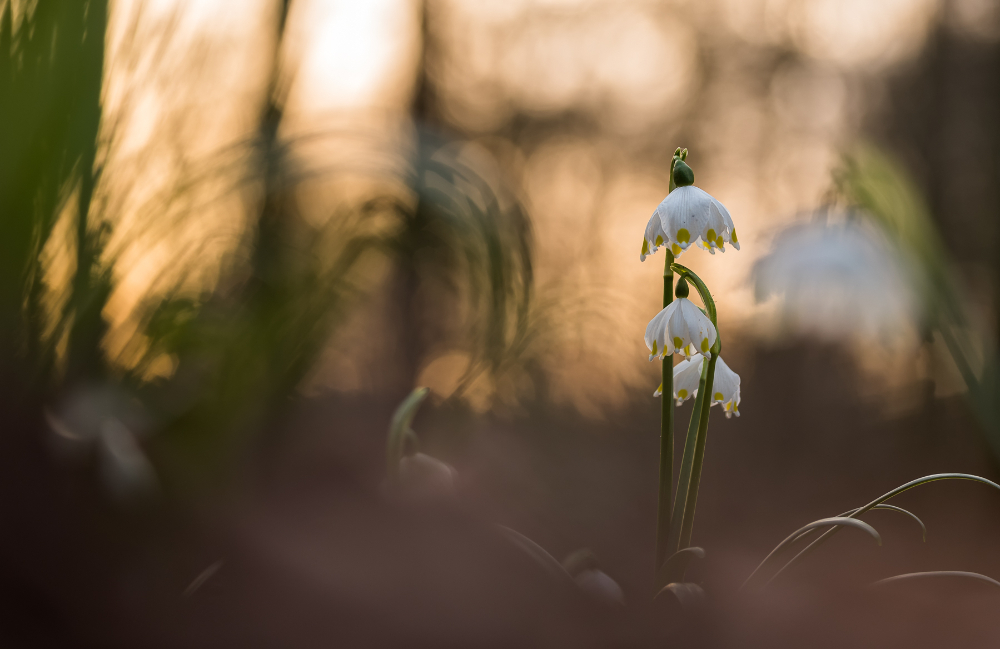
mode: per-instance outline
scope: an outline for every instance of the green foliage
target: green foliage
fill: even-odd
[[[524,346],[532,284],[530,221],[522,209],[455,156],[456,142],[420,131],[412,154],[392,152],[409,170],[384,173],[380,185],[397,189],[335,209],[325,225],[314,225],[302,216],[298,202],[303,182],[326,171],[306,168],[292,155],[298,141],[282,139],[283,91],[288,85],[277,65],[288,2],[275,19],[276,38],[270,83],[255,132],[246,140],[207,157],[194,176],[181,174],[165,195],[149,201],[135,230],[121,234],[114,250],[107,247],[117,215],[100,199],[102,187],[128,186],[128,165],[108,165],[121,125],[104,114],[102,103],[105,62],[106,0],[51,0],[0,7],[0,364],[16,359],[35,373],[38,392],[56,391],[83,382],[115,380],[142,400],[162,431],[151,443],[166,483],[205,478],[261,432],[317,364],[321,351],[367,291],[379,288],[370,278],[372,268],[389,264],[402,279],[402,315],[391,319],[385,332],[412,356],[404,380],[409,391],[425,358],[443,343],[442,322],[465,334],[461,341],[471,360],[464,383],[483,372],[495,372]],[[133,316],[139,325],[132,339],[125,341],[129,362],[106,357],[106,309],[117,278],[129,274],[117,254],[138,236],[171,240],[196,209],[183,200],[203,182],[221,181],[245,199],[247,229],[224,260],[218,285],[197,295],[182,286],[185,268],[172,268],[181,279],[146,296]],[[52,281],[52,262],[70,269],[66,283]],[[166,374],[151,371],[166,358],[173,366]]]
[[[100,264],[100,254],[108,231],[91,203],[100,172],[97,156],[107,7],[104,0],[78,1],[18,3],[19,15],[15,25],[13,1],[0,6],[0,337],[5,361],[19,354],[45,367],[52,367],[54,343],[64,336],[69,336],[68,371],[73,375],[100,373],[99,342],[104,332],[100,312],[108,293],[109,274]],[[43,276],[41,254],[60,215],[72,220],[75,271],[60,313],[47,314],[42,304]],[[46,338],[43,333],[50,318],[56,321],[54,333]]]
[[[942,239],[920,192],[901,166],[874,147],[862,146],[845,158],[841,169],[835,174],[836,192],[851,205],[857,207],[887,233],[888,239],[897,245],[903,258],[910,262],[914,286],[922,297],[925,335],[929,340],[934,332],[939,334],[968,389],[967,396],[995,456],[1000,459],[1000,365],[995,351],[985,354],[979,350],[993,348],[990,340],[977,340],[967,317],[969,300],[964,285],[942,245]]]
[[[943,473],[929,475],[913,480],[893,489],[862,507],[851,510],[842,516],[817,520],[805,526],[790,535],[771,551],[746,580],[742,587],[746,587],[768,565],[780,558],[785,550],[793,547],[799,541],[807,537],[813,528],[824,527],[830,528],[797,553],[780,568],[772,574],[762,587],[766,587],[780,575],[820,545],[845,526],[853,526],[862,529],[875,537],[881,546],[881,541],[875,529],[857,518],[869,511],[883,506],[889,500],[909,490],[923,485],[945,480],[963,480],[977,482],[1000,490],[1000,485],[979,476],[961,473]],[[899,511],[916,519],[920,523],[926,537],[926,529],[921,521],[908,511],[899,509]]]

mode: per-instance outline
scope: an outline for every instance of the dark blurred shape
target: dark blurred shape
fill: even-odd
[[[611,577],[601,570],[596,556],[589,549],[582,549],[568,555],[562,562],[564,567],[580,588],[589,596],[600,602],[613,606],[620,607],[625,606],[624,594],[621,588]]]
[[[101,97],[107,5],[101,0],[75,2],[7,2],[0,9],[0,277],[0,365],[13,367],[16,357],[27,357],[33,376],[51,372],[56,341],[66,335],[68,342],[66,375],[72,379],[101,372],[100,342],[105,328],[100,312],[108,291],[109,274],[99,261],[106,230],[100,215],[92,213],[91,201],[101,168],[96,158],[101,111]],[[65,210],[72,222],[75,272],[53,334],[45,338],[47,315],[41,302],[44,280],[40,256],[59,216]],[[14,26],[14,4],[19,5],[19,22]]]
[[[457,473],[454,468],[443,462],[420,452],[404,457],[400,460],[399,475],[399,487],[405,497],[419,501],[426,500],[448,500],[456,497],[456,489]]]

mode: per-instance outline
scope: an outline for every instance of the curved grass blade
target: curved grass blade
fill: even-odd
[[[387,443],[387,474],[391,485],[398,485],[399,471],[399,464],[404,452],[407,439],[415,440],[415,436],[410,429],[410,425],[420,406],[429,393],[429,388],[415,388],[410,394],[399,406],[393,416],[390,426]]]
[[[847,517],[832,517],[814,521],[793,532],[771,551],[744,582],[741,589],[747,585],[773,557],[777,556],[782,550],[796,541],[805,533],[820,527],[831,527],[835,529],[842,526],[853,527],[863,530],[875,538],[879,546],[881,546],[881,538],[877,531],[868,524],[855,518]]]
[[[922,541],[926,543],[927,530],[926,526],[920,518],[911,512],[907,510],[897,506],[885,504],[879,504],[872,508],[874,510],[881,510],[894,511],[906,515],[916,522],[920,526],[922,533]],[[841,515],[843,516],[848,516],[857,512],[859,510],[855,510]]]
[[[930,571],[926,572],[909,573],[898,575],[873,582],[869,587],[877,587],[916,580],[920,580],[930,578],[948,578],[969,579],[979,581],[1000,588],[1000,582],[987,576],[978,573],[962,571]]]
[[[894,511],[908,516],[920,525],[922,532],[922,540],[926,543],[927,528],[921,519],[911,512],[902,508],[893,505],[881,504],[871,508],[874,510],[883,510]],[[848,517],[853,515],[861,508],[856,508],[839,514],[840,517]],[[796,542],[806,537],[811,535],[816,528],[814,528],[802,533],[796,540]]]
[[[657,572],[655,580],[655,588],[660,590],[668,584],[682,580],[688,566],[693,559],[703,559],[706,555],[704,549],[697,547],[688,547],[680,550],[669,557]]]
[[[524,535],[506,526],[496,525],[503,535],[517,547],[522,550],[549,574],[559,581],[572,584],[573,580],[566,568],[542,547]]]
[[[970,474],[958,473],[943,473],[929,475],[906,483],[890,491],[849,515],[848,518],[853,519],[894,497],[910,489],[936,481],[952,479],[973,481],[988,485],[1000,490],[1000,485],[981,477]],[[765,587],[786,570],[838,531],[839,527],[834,527],[825,532],[788,561],[782,568],[778,570],[764,586]]]

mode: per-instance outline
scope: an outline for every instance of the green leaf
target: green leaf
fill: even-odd
[[[559,581],[573,583],[573,579],[561,563],[539,545],[524,535],[510,528],[500,525],[496,525],[503,535],[517,547],[522,550],[549,574]]]
[[[893,505],[881,504],[871,508],[874,510],[881,510],[894,511],[908,516],[914,520],[921,528],[923,541],[926,542],[927,528],[921,519],[911,512],[902,508]],[[860,508],[856,508],[837,515],[843,517],[852,516],[859,511]],[[817,529],[813,528],[800,535],[796,540],[797,541],[810,535]]]
[[[835,529],[841,527],[853,527],[866,532],[876,540],[881,547],[881,538],[877,531],[868,524],[855,518],[841,516],[822,519],[812,522],[800,528],[788,536],[777,546],[771,552],[757,567],[745,581],[741,588],[745,587],[772,559],[776,557],[787,547],[802,538],[805,533],[820,527],[831,527]],[[770,583],[781,571],[780,569],[764,586]]]
[[[942,473],[925,476],[906,483],[890,491],[850,514],[848,518],[855,519],[859,516],[898,495],[915,487],[943,480],[968,480],[988,485],[1000,491],[1000,485],[981,477],[970,474],[958,473]],[[839,530],[839,526],[834,526],[812,542],[797,554],[772,576],[765,586]],[[744,583],[744,587],[775,552],[773,551]]]
[[[898,575],[873,582],[869,587],[879,587],[918,580],[945,578],[967,579],[982,582],[1000,588],[1000,582],[984,575],[978,573],[962,571],[930,571],[926,572],[909,573]]]
[[[393,416],[389,431],[387,443],[387,472],[391,484],[395,485],[398,481],[399,471],[399,464],[404,452],[407,438],[416,439],[410,429],[410,425],[419,408],[429,393],[429,388],[422,387],[414,389],[411,393],[399,406]]]

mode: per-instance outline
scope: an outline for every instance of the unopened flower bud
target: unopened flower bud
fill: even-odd
[[[688,283],[685,278],[682,277],[678,282],[675,290],[675,294],[677,298],[687,298],[689,295],[689,287]]]
[[[676,186],[679,187],[689,186],[694,184],[694,174],[692,169],[682,160],[678,159],[674,161],[673,179]]]

